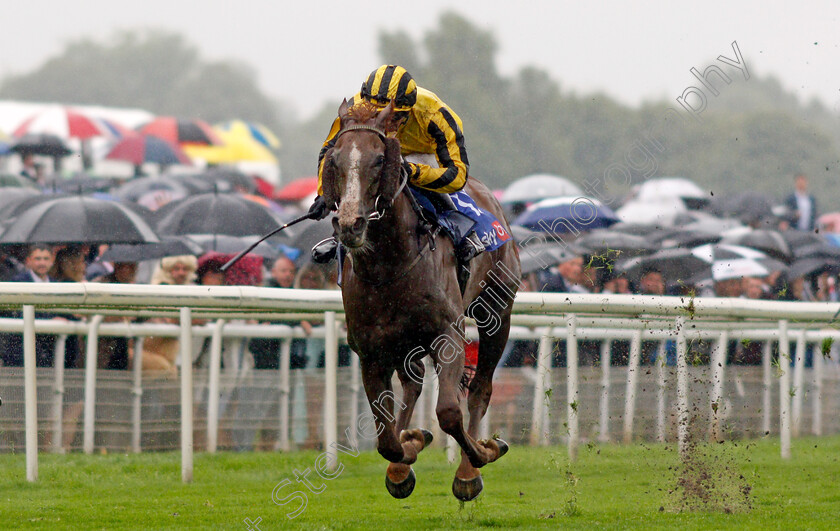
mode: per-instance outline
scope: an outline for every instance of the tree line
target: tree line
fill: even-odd
[[[478,28],[462,15],[451,12],[442,14],[437,25],[416,42],[405,31],[381,32],[377,43],[381,62],[403,64],[421,85],[438,94],[463,118],[472,174],[498,189],[518,178],[532,173],[558,173],[580,183],[602,181],[618,164],[630,169],[633,183],[652,176],[685,176],[717,195],[757,190],[780,198],[791,190],[795,173],[807,173],[825,211],[840,198],[835,182],[840,160],[840,119],[819,101],[801,102],[773,77],[734,80],[709,104],[700,121],[663,119],[677,103],[665,100],[632,108],[601,94],[577,94],[565,89],[543,69],[525,65],[514,76],[501,76],[496,66],[497,43],[492,32]],[[84,39],[69,44],[64,51],[31,72],[8,76],[0,82],[0,98],[145,108],[153,113],[197,117],[212,122],[235,118],[259,121],[278,132],[283,142],[279,155],[285,181],[314,174],[318,150],[341,102],[330,103],[309,120],[296,120],[293,106],[265,95],[258,87],[254,70],[240,61],[204,61],[197,48],[175,33],[159,31],[117,33],[108,43]],[[652,128],[657,132],[646,164],[639,144],[650,140]]]

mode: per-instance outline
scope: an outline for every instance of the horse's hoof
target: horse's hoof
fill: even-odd
[[[424,448],[427,448],[432,442],[434,438],[432,433],[428,430],[422,429],[420,430],[423,436],[424,442]]]
[[[498,447],[499,451],[497,459],[499,459],[505,455],[509,450],[509,445],[503,440],[499,438],[494,438],[495,441]]]
[[[409,473],[405,480],[399,483],[393,483],[386,473],[386,487],[391,496],[397,499],[403,499],[408,497],[413,492],[416,482],[416,476],[414,470],[410,469]]]
[[[458,499],[462,501],[470,501],[476,498],[480,494],[483,489],[483,480],[481,475],[480,475],[470,480],[463,480],[457,477],[454,478],[452,489],[453,495]]]

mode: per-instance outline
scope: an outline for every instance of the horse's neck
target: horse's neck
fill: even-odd
[[[368,226],[366,237],[372,249],[363,253],[353,254],[354,268],[361,270],[382,270],[392,269],[404,263],[412,261],[418,250],[418,242],[417,231],[418,219],[409,202],[404,192],[395,199],[391,208],[387,209],[383,217],[379,220],[370,222]]]

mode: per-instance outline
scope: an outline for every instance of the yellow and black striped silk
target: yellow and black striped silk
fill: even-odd
[[[466,151],[461,118],[432,92],[418,86],[416,103],[409,112],[409,117],[396,133],[401,145],[401,151],[403,155],[418,153],[434,154],[439,164],[438,168],[411,163],[410,182],[415,186],[437,192],[448,193],[459,191],[466,185],[469,169],[469,163]],[[339,118],[335,119],[318,157],[318,172],[319,180],[318,193],[322,195],[321,178],[325,154],[335,143],[340,127]],[[361,96],[357,94],[349,101],[353,105],[361,101]]]

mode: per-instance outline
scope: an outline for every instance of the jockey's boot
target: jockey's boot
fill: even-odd
[[[333,236],[319,242],[312,248],[311,253],[312,260],[316,263],[323,264],[329,263],[331,261],[336,258],[338,243],[336,238]]]
[[[485,247],[476,235],[475,231],[471,231],[461,242],[455,249],[455,254],[460,264],[467,266],[468,262],[480,254],[485,251]]]

